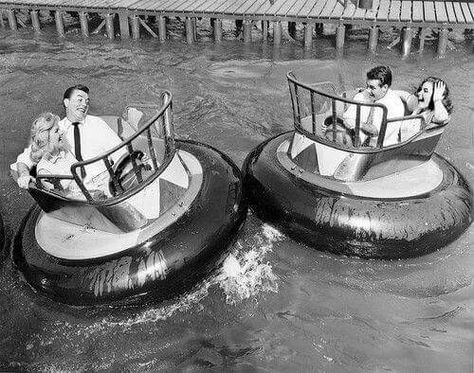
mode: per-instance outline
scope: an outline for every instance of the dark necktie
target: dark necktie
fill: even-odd
[[[75,122],[71,124],[74,126],[74,140],[75,156],[78,161],[83,161],[83,158],[81,152],[81,142],[80,135],[79,122]],[[81,166],[81,177],[85,179],[86,173],[85,168]]]

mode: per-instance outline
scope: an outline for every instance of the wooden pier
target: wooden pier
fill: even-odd
[[[398,0],[0,0],[0,28],[16,30],[20,27],[31,27],[36,34],[42,31],[38,11],[53,11],[58,36],[65,37],[64,24],[64,12],[78,12],[82,36],[88,37],[90,33],[87,15],[92,13],[100,15],[102,21],[96,31],[105,28],[108,38],[113,39],[119,34],[122,39],[140,39],[140,33],[145,32],[161,41],[165,41],[167,37],[167,20],[171,17],[179,17],[184,20],[186,41],[191,44],[197,41],[196,19],[201,18],[209,18],[213,29],[214,41],[219,42],[223,39],[222,20],[235,20],[242,27],[244,43],[252,41],[252,26],[261,21],[262,40],[267,41],[271,29],[273,36],[273,42],[276,47],[282,42],[282,24],[287,23],[291,26],[298,23],[305,25],[303,43],[305,49],[310,50],[314,42],[316,25],[331,25],[335,30],[335,44],[338,49],[344,48],[346,28],[351,25],[369,29],[368,44],[368,51],[375,52],[378,42],[379,28],[385,26],[395,26],[401,30],[400,41],[403,55],[410,54],[414,32],[418,35],[420,52],[422,51],[427,30],[436,30],[438,35],[438,56],[444,56],[446,52],[448,29],[460,30],[474,30],[474,2],[465,0],[458,1]],[[31,25],[20,20],[17,16],[18,11],[30,13]],[[152,17],[153,24],[147,22]]]

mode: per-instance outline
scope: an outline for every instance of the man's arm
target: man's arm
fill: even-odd
[[[360,110],[360,129],[366,133],[372,136],[378,135],[378,128],[371,123],[370,119],[370,111],[367,106],[362,106]],[[356,125],[356,121],[357,105],[351,103],[348,108],[343,115],[344,124],[347,128],[354,129]],[[353,99],[354,101],[362,103],[366,103],[371,102],[367,95],[364,91],[356,94]],[[369,110],[369,114],[366,114],[367,110]]]

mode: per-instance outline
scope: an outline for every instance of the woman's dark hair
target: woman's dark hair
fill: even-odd
[[[84,92],[87,94],[89,94],[89,88],[83,85],[79,84],[76,85],[68,88],[67,88],[65,92],[64,91],[63,99],[69,99],[74,91],[77,90],[79,90]]]
[[[430,98],[430,101],[428,107],[429,110],[434,110],[434,100],[433,102],[434,87],[437,82],[442,82],[445,86],[445,90],[443,94],[442,103],[446,109],[449,115],[450,114],[452,113],[453,107],[449,94],[449,89],[447,85],[442,79],[434,77],[431,76],[423,80],[419,86],[416,91],[416,93],[420,92],[424,83],[429,82],[433,83],[433,92]]]

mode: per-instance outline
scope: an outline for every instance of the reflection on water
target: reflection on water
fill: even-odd
[[[172,301],[138,309],[101,311],[68,307],[49,301],[29,288],[13,269],[7,250],[3,254],[0,275],[0,369],[24,371],[186,371],[227,370],[248,371],[421,372],[472,371],[474,331],[474,256],[471,252],[474,242],[473,227],[446,249],[421,258],[393,262],[364,260],[333,256],[295,243],[249,214],[245,226],[220,269],[192,291]],[[9,243],[32,201],[26,192],[18,190],[8,176],[8,166],[25,144],[32,119],[41,111],[52,110],[62,114],[61,95],[66,87],[81,82],[91,88],[91,112],[98,114],[120,113],[129,102],[157,102],[162,89],[172,90],[174,97],[174,116],[178,137],[204,141],[225,152],[240,166],[250,150],[264,139],[291,128],[292,119],[285,73],[292,69],[302,81],[331,80],[347,89],[363,85],[365,71],[375,64],[389,64],[394,70],[394,88],[413,89],[426,75],[438,75],[449,83],[455,107],[452,121],[438,147],[438,152],[455,165],[474,186],[473,76],[474,62],[470,43],[452,51],[444,60],[433,59],[435,45],[428,45],[423,57],[414,53],[404,61],[380,44],[377,56],[367,56],[365,42],[348,41],[343,59],[337,58],[330,39],[321,39],[309,56],[300,45],[286,42],[278,52],[269,44],[226,41],[219,45],[203,42],[189,47],[178,39],[162,45],[153,41],[122,43],[93,37],[89,44],[71,36],[62,41],[46,31],[38,40],[23,32],[16,36],[7,32],[0,35],[0,96],[3,110],[0,122],[3,133],[0,142],[1,210]]]

